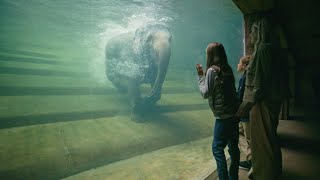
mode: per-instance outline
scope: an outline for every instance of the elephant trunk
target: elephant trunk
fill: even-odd
[[[156,45],[155,44],[156,48],[155,49],[157,53],[156,62],[157,71],[157,75],[152,88],[148,96],[147,97],[148,101],[153,104],[157,102],[161,97],[161,91],[164,80],[166,75],[171,53],[170,42],[166,41],[168,42],[160,42],[161,44],[160,46]]]

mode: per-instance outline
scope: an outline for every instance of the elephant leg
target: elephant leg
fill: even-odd
[[[128,81],[128,91],[130,99],[131,109],[131,119],[135,120],[136,119],[142,114],[143,110],[143,101],[141,95],[140,88],[139,90],[140,85],[138,81],[133,79]]]

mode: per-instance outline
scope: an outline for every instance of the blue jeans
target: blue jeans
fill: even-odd
[[[214,129],[214,138],[212,146],[212,151],[216,161],[219,180],[238,180],[238,176],[240,156],[240,152],[238,146],[239,137],[238,122],[240,122],[233,117],[230,118],[222,119],[216,119]],[[226,158],[224,152],[224,148],[228,145],[229,151],[228,149],[231,159],[231,164],[229,169],[229,173],[228,174]]]

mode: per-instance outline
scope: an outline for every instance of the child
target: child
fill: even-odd
[[[251,164],[251,158],[250,137],[250,131],[249,114],[245,115],[245,116],[240,118],[239,129],[239,146],[241,150],[246,156],[246,160],[244,161],[240,161],[239,166],[239,168],[244,169],[249,171],[252,165]],[[249,55],[241,57],[239,63],[237,66],[237,71],[242,74],[242,75],[239,81],[238,91],[237,92],[241,103],[243,98],[244,93],[246,76],[246,68],[249,63],[251,59],[251,55]]]
[[[206,53],[207,58],[206,65],[206,72],[204,73],[200,64],[196,66],[198,74],[198,83],[201,94],[203,98],[208,99],[210,107],[216,119],[214,129],[214,138],[212,146],[212,151],[216,161],[218,174],[220,180],[238,180],[238,175],[240,154],[238,146],[239,137],[238,120],[234,117],[238,107],[238,99],[236,93],[234,76],[231,68],[227,61],[227,57],[223,45],[220,43],[212,43],[207,46]],[[224,149],[228,144],[229,152],[231,159],[231,164],[228,173],[226,158],[225,159]]]

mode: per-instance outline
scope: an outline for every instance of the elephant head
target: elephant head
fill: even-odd
[[[146,103],[151,104],[155,103],[161,98],[161,94],[162,86],[166,76],[171,54],[171,40],[172,36],[170,31],[168,27],[163,23],[151,23],[137,29],[134,42],[135,48],[135,52],[137,52],[140,62],[147,62],[141,64],[147,64],[148,70],[145,77],[145,83],[150,83],[152,88],[148,95],[144,99]]]

